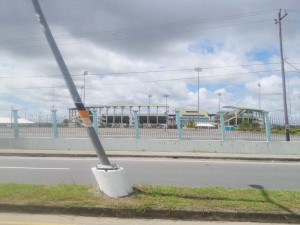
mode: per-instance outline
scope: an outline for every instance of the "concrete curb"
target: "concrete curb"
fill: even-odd
[[[293,214],[255,213],[235,212],[191,211],[170,210],[148,209],[144,211],[137,211],[133,209],[104,208],[96,207],[79,207],[55,206],[33,205],[11,204],[0,204],[0,211],[3,212],[25,213],[46,214],[60,214],[69,215],[92,216],[99,217],[97,216],[107,217],[130,218],[140,218],[163,219],[191,220],[202,221],[226,221],[247,222],[251,221],[253,222],[276,223],[291,223],[300,224],[300,214]]]
[[[300,162],[300,157],[284,157],[276,156],[278,157],[256,156],[247,156],[243,155],[239,156],[229,154],[220,156],[216,155],[193,155],[163,154],[152,154],[154,153],[149,154],[145,153],[141,154],[137,153],[131,153],[129,154],[125,152],[116,154],[112,153],[107,153],[108,157],[126,157],[131,158],[129,157],[140,158],[161,158],[184,159],[205,159],[228,160],[235,160],[258,161],[283,161]],[[42,151],[40,152],[0,152],[0,156],[8,156],[31,157],[81,157],[85,158],[92,157],[97,157],[97,154],[85,153],[54,153]]]

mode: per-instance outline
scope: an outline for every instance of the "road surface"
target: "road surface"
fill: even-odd
[[[254,185],[259,185],[266,189],[275,189],[300,190],[300,162],[263,162],[226,160],[172,159],[142,158],[112,158],[111,161],[125,168],[129,181],[133,184],[166,185],[182,187],[217,187],[240,188],[248,188]],[[64,184],[68,183],[89,184],[97,184],[91,170],[98,162],[97,158],[69,158],[5,157],[0,157],[0,183],[7,183],[50,184]]]

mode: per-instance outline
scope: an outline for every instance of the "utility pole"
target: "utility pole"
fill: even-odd
[[[86,129],[91,141],[98,156],[100,162],[97,166],[92,168],[93,172],[101,191],[102,191],[109,196],[114,197],[122,197],[126,196],[133,191],[132,188],[123,176],[124,172],[123,168],[116,165],[111,164],[106,154],[98,136],[93,126],[92,122],[79,94],[74,82],[54,39],[43,13],[38,0],[31,0],[39,23],[43,31],[48,42],[49,46],[60,69],[71,96],[78,112],[81,120],[83,124]],[[87,73],[86,71],[84,77]]]
[[[286,141],[290,141],[289,125],[287,108],[287,104],[286,89],[285,75],[284,62],[283,52],[282,39],[282,35],[281,20],[285,18],[288,15],[285,11],[284,15],[281,15],[281,10],[280,8],[278,15],[278,19],[275,20],[275,24],[278,24],[279,26],[279,34],[280,46],[281,64],[282,79],[283,91],[283,95],[284,111],[285,123],[285,127]]]
[[[101,165],[109,167],[113,170],[113,167],[110,162],[97,135],[92,124],[89,116],[76,88],[76,87],[67,67],[54,39],[50,29],[47,23],[41,8],[39,4],[38,0],[32,0],[33,5],[35,10],[38,21],[43,31],[57,63],[63,75],[64,79],[77,110],[94,146],[97,154],[100,161]]]

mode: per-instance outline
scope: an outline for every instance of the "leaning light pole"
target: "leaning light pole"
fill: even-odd
[[[100,163],[96,167],[92,168],[93,173],[98,183],[100,190],[107,195],[111,197],[122,197],[126,196],[132,192],[132,188],[127,182],[124,175],[124,169],[116,165],[112,165],[109,160],[106,154],[98,136],[92,124],[91,120],[87,111],[77,90],[73,80],[59,50],[44,16],[38,0],[32,0],[33,6],[39,23],[43,31],[54,56],[57,63],[63,75],[64,79],[69,91],[80,117],[94,147],[98,156]]]

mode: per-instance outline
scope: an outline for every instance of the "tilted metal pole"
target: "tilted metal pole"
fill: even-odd
[[[77,110],[82,121],[85,127],[95,149],[101,164],[100,167],[103,166],[108,168],[114,169],[115,166],[111,165],[109,160],[105,152],[97,134],[94,128],[88,113],[84,105],[78,92],[71,76],[67,67],[59,50],[55,41],[48,25],[45,18],[39,3],[38,0],[32,0],[33,5],[36,13],[37,18],[45,35],[56,61],[62,73],[67,86],[72,97]]]

